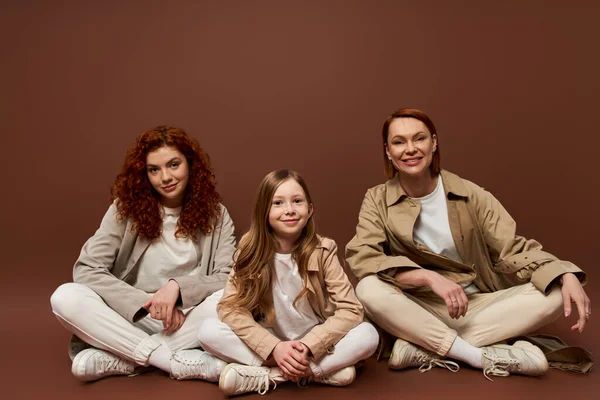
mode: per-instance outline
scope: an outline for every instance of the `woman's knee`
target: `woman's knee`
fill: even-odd
[[[543,307],[543,311],[547,319],[556,319],[562,314],[564,306],[564,302],[562,296],[561,288],[555,285],[546,296],[545,302],[545,307]]]
[[[523,307],[531,307],[535,309],[536,317],[541,321],[550,322],[558,317],[562,312],[564,305],[560,286],[554,285],[547,294],[539,291],[533,284],[529,283],[528,285],[528,293],[524,294],[529,298],[528,302],[523,302]]]
[[[69,316],[76,315],[76,313],[80,312],[81,306],[81,297],[80,284],[74,283],[65,283],[58,287],[51,296],[50,300],[53,313],[66,319],[70,319]]]
[[[382,318],[389,316],[391,311],[395,312],[403,308],[407,301],[411,301],[397,288],[388,283],[381,280],[375,275],[371,275],[362,279],[358,284],[356,288],[356,293],[359,300],[363,305],[366,313],[369,318],[377,322]]]
[[[359,300],[367,310],[370,309],[378,309],[381,305],[385,303],[385,294],[378,290],[381,284],[385,284],[375,275],[371,275],[364,278],[357,284],[356,289],[356,294]]]

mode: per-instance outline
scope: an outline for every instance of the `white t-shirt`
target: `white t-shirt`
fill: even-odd
[[[138,269],[132,286],[149,293],[154,293],[168,282],[170,278],[192,275],[198,272],[199,265],[198,261],[200,256],[191,238],[175,238],[175,232],[182,207],[174,208],[162,207],[163,218],[162,233],[160,237],[152,242],[139,260]]]
[[[438,183],[433,192],[423,197],[413,199],[421,201],[421,211],[415,223],[413,234],[414,241],[425,246],[435,253],[446,257],[458,263],[463,263],[458,253],[451,233],[448,216],[446,198],[441,176],[438,176]],[[467,282],[462,284],[465,294],[471,294],[481,291],[474,283]]]
[[[275,273],[275,278],[273,282],[273,303],[275,315],[275,319],[272,328],[274,334],[283,340],[296,340],[300,339],[311,329],[320,322],[311,307],[306,296],[304,296],[296,303],[297,307],[294,307],[293,302],[302,289],[302,281],[298,271],[297,263],[293,260],[291,254],[282,254],[276,253],[274,261]]]

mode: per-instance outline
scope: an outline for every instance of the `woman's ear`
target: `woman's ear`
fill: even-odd
[[[309,218],[312,217],[314,210],[313,204],[311,203],[309,203]]]
[[[437,136],[438,135],[434,134],[432,136],[433,147],[432,152],[435,152],[437,149]]]

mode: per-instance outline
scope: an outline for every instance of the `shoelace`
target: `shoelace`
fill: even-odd
[[[432,359],[424,363],[417,369],[422,373],[426,372],[437,366],[438,367],[446,368],[452,372],[458,372],[460,368],[457,363],[449,360],[436,359]]]
[[[117,357],[113,357],[101,356],[98,360],[100,364],[100,369],[104,371],[104,372],[111,371],[115,370],[121,372],[128,372],[129,366],[129,361]]]
[[[201,358],[196,361],[191,361],[180,358],[176,353],[172,355],[173,359],[181,364],[182,368],[180,374],[182,376],[198,376],[205,377],[206,375],[204,369],[204,365],[203,358]]]
[[[452,361],[433,358],[428,354],[420,350],[418,350],[415,355],[417,359],[417,363],[422,365],[417,369],[422,373],[426,372],[437,366],[438,367],[446,368],[452,372],[457,372],[460,368],[458,364]]]
[[[250,391],[257,391],[259,395],[264,395],[269,389],[270,383],[273,383],[273,389],[275,389],[277,385],[275,381],[269,378],[269,370],[263,371],[254,371],[250,370],[243,369],[245,370],[237,370],[238,373],[244,377],[242,384],[238,391],[242,393],[246,393]]]
[[[518,361],[504,358],[500,357],[491,357],[485,354],[484,353],[484,357],[491,361],[490,365],[486,366],[483,371],[484,376],[489,380],[492,381],[494,380],[489,377],[489,375],[505,377],[510,375],[509,370],[513,365],[517,367],[519,366]]]

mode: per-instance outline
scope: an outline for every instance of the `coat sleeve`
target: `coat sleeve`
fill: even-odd
[[[364,310],[357,298],[353,288],[337,257],[337,245],[332,240],[323,239],[330,242],[323,250],[322,268],[325,287],[328,297],[336,306],[334,314],[321,323],[312,328],[301,340],[311,351],[315,360],[319,360],[323,356],[352,329],[359,325],[364,319]]]
[[[177,282],[180,288],[180,292],[183,308],[194,306],[202,302],[207,296],[224,287],[232,267],[236,241],[233,222],[225,207],[221,205],[221,215],[214,228],[209,241],[207,236],[205,244],[207,240],[210,246],[204,246],[203,251],[211,252],[208,262],[212,264],[205,269],[209,275],[180,276],[171,278]]]
[[[112,204],[104,216],[98,230],[84,245],[74,266],[73,273],[74,282],[84,284],[100,295],[107,305],[113,309],[130,322],[135,322],[147,313],[140,307],[152,296],[134,287],[114,276],[111,272],[126,232],[126,221],[118,220],[116,204]]]
[[[566,273],[574,273],[584,284],[586,278],[585,273],[571,262],[560,260],[550,253],[543,251],[540,243],[532,239],[527,239],[516,234],[516,223],[497,199],[490,193],[475,184],[471,184],[472,195],[469,200],[474,202],[477,213],[477,219],[489,251],[494,270],[499,273],[514,274],[522,281],[530,281],[542,292],[547,293],[553,281],[558,277]]]
[[[385,223],[385,216],[381,214],[373,197],[373,193],[370,189],[364,197],[359,214],[359,219],[355,235],[347,245],[345,254],[347,263],[354,274],[359,280],[369,275],[374,274],[393,276],[397,268],[409,269],[420,268],[422,267],[404,255],[390,255]]]
[[[227,308],[223,307],[219,304],[217,308],[219,319],[229,327],[244,343],[264,360],[268,358],[280,340],[257,322],[248,310]],[[234,270],[232,270],[225,286],[223,299],[236,294],[237,290],[233,282]]]

